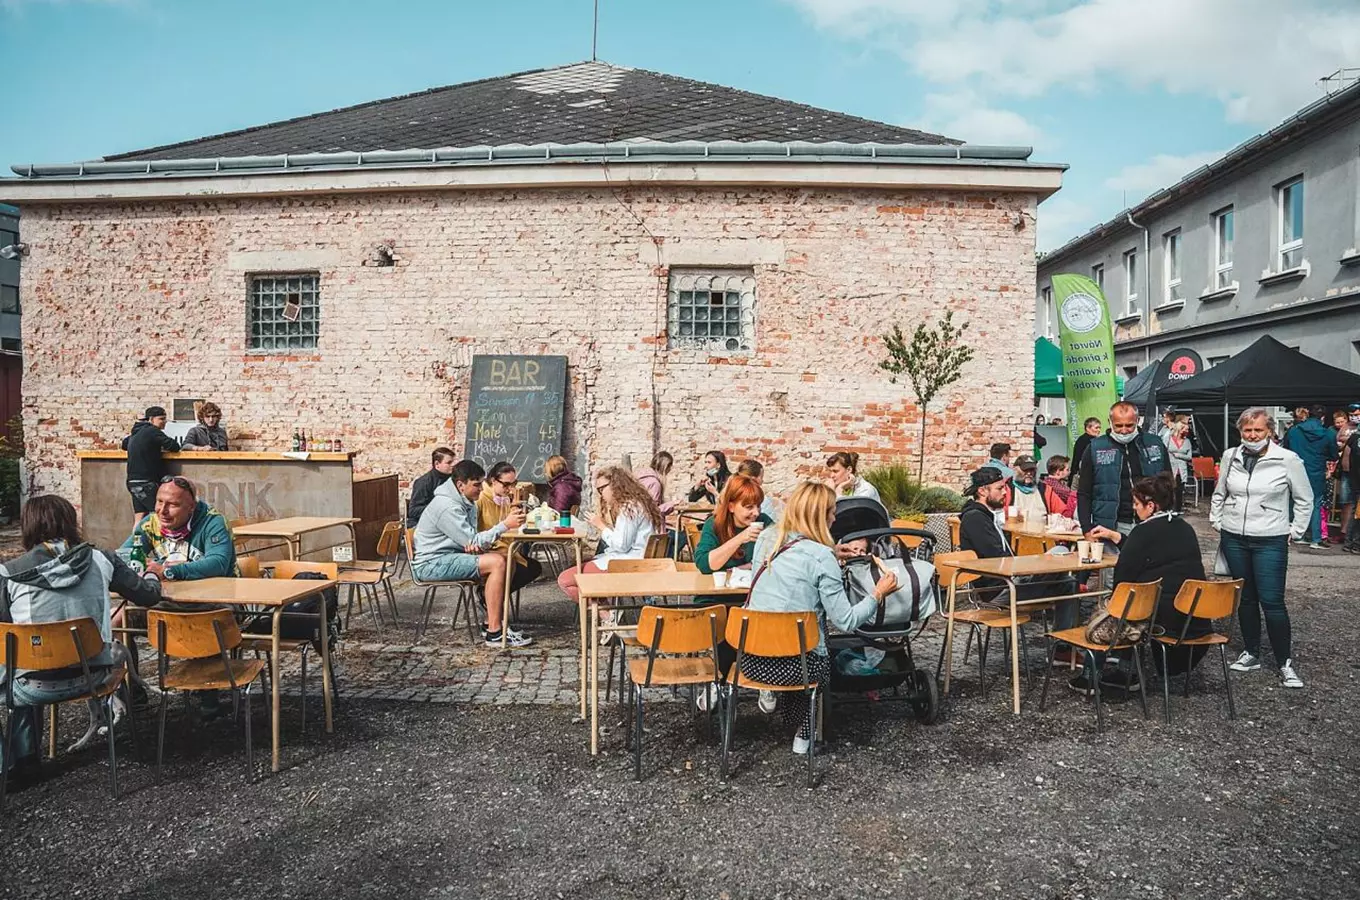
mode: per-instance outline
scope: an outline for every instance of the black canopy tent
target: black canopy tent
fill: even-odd
[[[1290,406],[1298,402],[1342,406],[1360,399],[1360,375],[1321,362],[1288,347],[1267,334],[1236,355],[1198,375],[1158,391],[1157,400],[1176,407],[1220,411],[1224,417],[1224,448],[1229,444],[1229,409],[1253,406]]]
[[[1161,360],[1159,359],[1151,362],[1125,383],[1122,399],[1141,407],[1145,405],[1149,398],[1150,389],[1157,375]]]

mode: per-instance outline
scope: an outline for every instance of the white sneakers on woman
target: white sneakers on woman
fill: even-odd
[[[1292,659],[1287,659],[1280,667],[1280,673],[1283,687],[1293,689],[1300,689],[1304,687],[1304,683],[1295,670]],[[1229,668],[1238,672],[1249,672],[1258,670],[1262,668],[1262,662],[1260,658],[1244,650],[1239,656],[1237,660],[1230,664]]]
[[[1282,681],[1282,686],[1286,688],[1300,689],[1304,687],[1304,683],[1294,670],[1292,658],[1285,661],[1280,670]]]

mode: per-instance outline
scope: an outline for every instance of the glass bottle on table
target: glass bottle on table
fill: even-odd
[[[139,530],[133,537],[128,563],[129,567],[140,576],[146,572],[146,556],[145,539]]]

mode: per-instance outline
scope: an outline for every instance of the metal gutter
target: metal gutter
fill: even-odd
[[[1172,185],[1156,192],[1131,209],[1122,211],[1106,222],[1096,226],[1046,254],[1039,262],[1040,269],[1074,254],[1101,240],[1122,232],[1127,216],[1145,217],[1172,201],[1192,196],[1197,190],[1233,169],[1274,150],[1286,141],[1347,111],[1344,107],[1353,104],[1360,108],[1360,82],[1313,102],[1268,131],[1254,136],[1231,150],[1221,158],[1197,169]]]
[[[795,142],[638,142],[485,146],[462,148],[391,150],[191,159],[97,161],[62,164],[25,164],[11,166],[11,171],[25,180],[50,179],[125,180],[190,175],[206,177],[305,170],[314,171],[373,170],[420,167],[451,167],[517,164],[703,162],[814,162],[934,165],[994,165],[1065,170],[1066,164],[1030,163],[1031,147],[966,145],[864,144]]]

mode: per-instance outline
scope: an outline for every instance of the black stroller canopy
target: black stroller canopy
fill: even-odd
[[[889,528],[891,524],[887,510],[880,502],[867,497],[840,498],[836,503],[835,512],[835,520],[831,527],[832,538],[839,543],[844,540],[845,536],[858,532]]]

